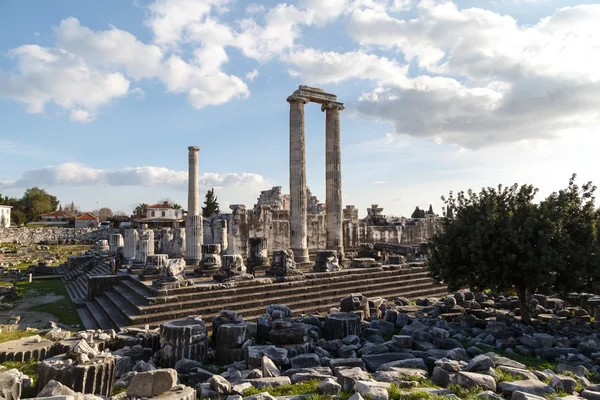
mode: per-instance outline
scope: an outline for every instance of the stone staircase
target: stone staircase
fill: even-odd
[[[223,284],[198,280],[196,285],[162,292],[153,291],[149,282],[140,281],[135,275],[123,274],[118,282],[93,299],[81,298],[82,288],[87,281],[81,277],[70,283],[68,289],[83,323],[87,329],[107,329],[131,326],[156,326],[162,322],[199,314],[210,326],[211,319],[224,309],[230,309],[242,314],[245,320],[252,321],[263,315],[267,306],[271,304],[283,304],[289,306],[295,314],[325,312],[332,307],[339,307],[340,299],[352,293],[360,293],[369,298],[382,297],[392,301],[397,295],[413,299],[421,297],[439,297],[447,294],[447,288],[443,285],[434,283],[428,276],[426,268],[419,266],[401,269],[385,266],[379,268],[349,269],[333,272],[307,274],[305,280],[280,282],[258,277],[254,280]]]

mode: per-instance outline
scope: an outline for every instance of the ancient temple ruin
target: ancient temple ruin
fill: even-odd
[[[304,105],[310,102],[321,104],[321,110],[326,112],[326,240],[326,248],[335,250],[342,256],[344,251],[342,233],[342,193],[341,170],[340,119],[340,113],[344,108],[343,103],[338,102],[336,95],[326,93],[323,89],[304,86],[300,86],[287,100],[290,104],[290,230],[291,248],[294,253],[295,262],[300,263],[309,263],[307,209],[308,201],[307,196],[306,167],[305,130]]]

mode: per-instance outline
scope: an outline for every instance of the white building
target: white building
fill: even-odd
[[[140,223],[147,224],[151,227],[159,227],[178,226],[178,224],[183,222],[183,210],[179,208],[177,209],[172,207],[167,201],[161,204],[155,204],[147,207],[146,217],[137,221]]]
[[[99,220],[97,217],[90,213],[85,213],[75,218],[75,228],[91,228],[98,229],[99,225]]]
[[[11,221],[11,212],[12,206],[2,205],[0,205],[0,228],[5,228],[10,227]]]

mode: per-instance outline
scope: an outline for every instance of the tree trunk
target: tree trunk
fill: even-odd
[[[517,294],[519,299],[519,305],[522,323],[529,325],[531,324],[531,321],[528,308],[526,288],[522,285],[516,285]]]

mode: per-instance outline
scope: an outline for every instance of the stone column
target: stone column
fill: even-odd
[[[327,249],[334,250],[343,256],[343,247],[342,224],[343,217],[342,202],[341,152],[340,133],[340,111],[345,110],[342,103],[333,102],[322,105],[322,111],[326,111],[326,226],[327,230],[326,241]]]
[[[221,254],[228,254],[228,248],[227,221],[225,220],[214,220],[215,225],[214,230],[214,240],[215,244],[221,244]]]
[[[200,215],[199,210],[198,185],[198,155],[200,148],[196,146],[188,146],[189,154],[188,184],[188,206],[187,215]]]
[[[188,264],[198,264],[202,258],[202,251],[201,247],[203,243],[203,217],[200,215],[188,215],[186,218],[186,229],[185,233],[186,239],[185,259]]]
[[[290,242],[296,263],[309,263],[309,258],[307,244],[307,218],[306,169],[305,136],[304,106],[308,101],[308,99],[295,95],[291,95],[287,100],[290,104]]]
[[[109,251],[112,252],[116,252],[119,247],[123,247],[124,243],[123,238],[121,234],[112,234],[109,238]]]
[[[138,239],[138,232],[134,229],[127,229],[124,233],[124,256],[126,260],[130,260],[135,259],[136,255],[136,247]]]

